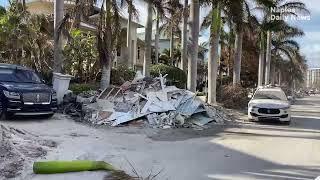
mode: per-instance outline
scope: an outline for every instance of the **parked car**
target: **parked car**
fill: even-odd
[[[252,98],[248,104],[248,116],[249,120],[259,121],[262,120],[278,120],[286,124],[290,124],[291,120],[291,115],[290,104],[284,92],[281,88],[275,87],[269,87],[265,88],[258,88],[254,94]]]
[[[316,94],[314,90],[312,89],[308,91],[310,92],[307,94],[311,95],[315,95]]]
[[[32,70],[21,66],[8,64],[0,64],[0,119],[5,119],[9,118],[14,115],[22,116],[35,115],[44,115],[49,117],[52,116],[57,109],[57,96],[55,92],[51,87],[47,86],[41,78]]]

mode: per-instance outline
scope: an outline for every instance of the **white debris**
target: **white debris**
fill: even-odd
[[[79,102],[86,102],[84,106],[85,118],[89,121],[96,124],[104,124],[112,126],[117,126],[138,119],[145,119],[151,127],[166,129],[176,127],[197,127],[197,129],[203,129],[203,126],[213,121],[219,123],[223,123],[226,117],[217,112],[217,111],[214,107],[210,107],[193,93],[187,90],[181,89],[174,86],[166,86],[165,76],[160,75],[158,78],[149,78],[142,76],[142,74],[137,73],[135,79],[131,82],[125,82],[122,86],[118,87],[113,86],[106,89],[97,96],[96,103],[91,104],[87,104],[87,100],[82,100],[79,97]]]

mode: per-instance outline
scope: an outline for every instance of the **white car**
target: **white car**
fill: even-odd
[[[252,98],[248,104],[248,116],[249,120],[255,121],[264,120],[278,120],[286,124],[290,124],[291,120],[291,115],[290,104],[285,94],[281,88],[271,87],[273,88],[267,87],[265,88],[258,88],[254,94]]]

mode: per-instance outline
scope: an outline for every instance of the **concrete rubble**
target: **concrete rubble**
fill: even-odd
[[[165,129],[183,127],[192,127],[203,128],[207,124],[212,122],[222,124],[229,119],[229,117],[214,107],[208,105],[197,97],[195,94],[187,90],[181,89],[174,86],[166,86],[166,75],[155,78],[144,77],[140,74],[137,74],[135,79],[131,82],[125,82],[121,87],[112,86],[104,90],[100,93],[91,92],[90,96],[79,95],[77,96],[74,104],[81,104],[81,109],[79,106],[71,105],[78,110],[68,110],[67,114],[76,115],[81,116],[83,120],[87,121],[94,124],[113,126],[119,126],[129,122],[144,119],[146,124],[154,128],[161,128]]]
[[[43,157],[47,154],[48,150],[49,151],[57,146],[56,142],[51,140],[43,139],[40,137],[32,134],[24,130],[18,129],[12,127],[8,127],[0,124],[0,179],[4,178],[5,179],[9,179],[14,178],[20,175],[35,159]]]

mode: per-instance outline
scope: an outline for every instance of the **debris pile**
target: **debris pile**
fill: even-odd
[[[99,95],[92,93],[92,96],[77,96],[76,102],[82,104],[81,108],[77,107],[75,112],[66,113],[71,115],[76,112],[83,119],[94,124],[114,126],[118,126],[139,119],[144,119],[151,127],[164,129],[176,127],[190,127],[197,126],[202,127],[211,122],[222,123],[229,118],[220,111],[213,107],[207,105],[198,98],[197,98],[195,94],[187,90],[181,89],[174,86],[166,86],[166,75],[155,78],[144,77],[138,73],[132,82],[127,81],[119,87],[116,86],[112,86],[102,91]]]
[[[49,140],[44,140],[29,133],[23,130],[16,129],[11,127],[6,127],[0,124],[0,177],[4,177],[6,179],[15,177],[19,175],[23,169],[25,164],[31,163],[35,158],[42,157],[46,155],[49,149],[57,146],[56,142]]]

